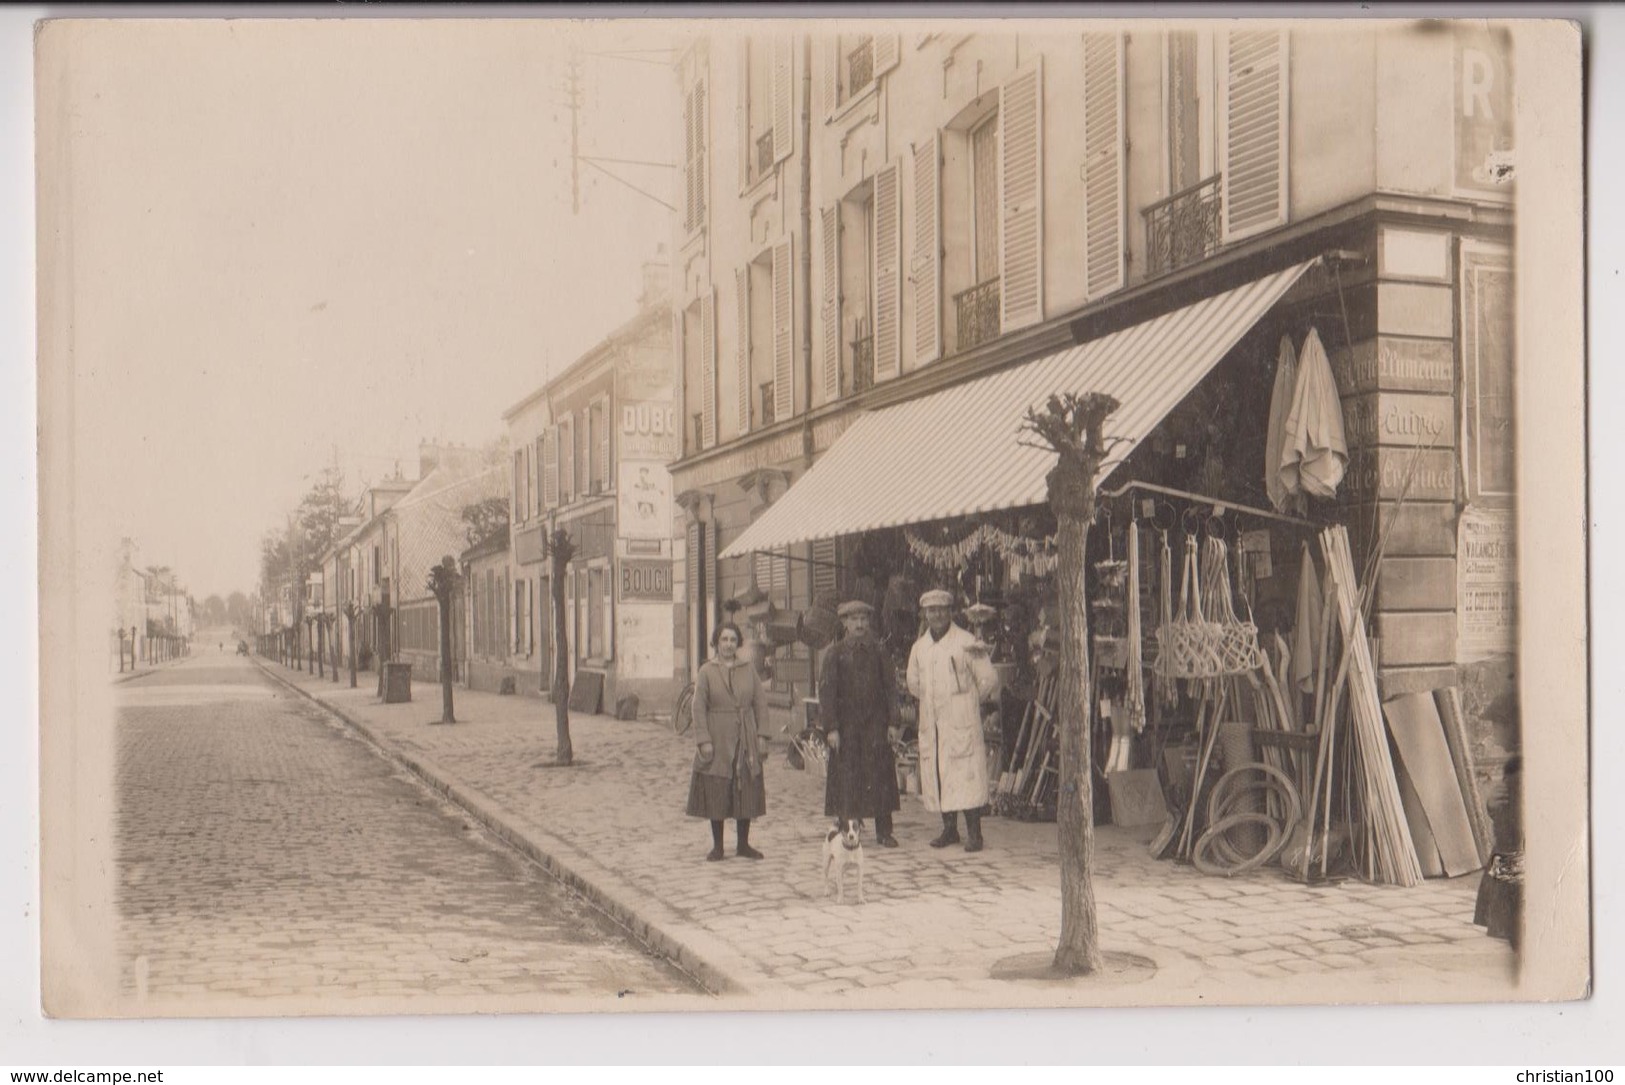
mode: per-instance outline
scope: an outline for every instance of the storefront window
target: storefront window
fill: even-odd
[[[602,659],[607,655],[605,641],[605,619],[604,610],[605,570],[601,568],[594,568],[587,571],[587,655],[593,658]]]

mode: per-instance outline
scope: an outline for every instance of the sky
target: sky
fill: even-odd
[[[260,534],[283,522],[316,473],[336,460],[352,489],[396,470],[414,478],[420,439],[480,444],[502,435],[501,413],[635,312],[642,263],[672,236],[668,210],[584,165],[580,215],[571,213],[567,64],[574,48],[581,64],[583,154],[673,163],[678,128],[670,30],[536,20],[414,21],[214,21],[82,23],[45,48],[64,49],[66,76],[40,93],[40,121],[72,132],[61,176],[42,177],[67,199],[63,245],[73,282],[76,458],[100,543],[133,535],[143,563],[171,565],[196,598],[254,588]],[[631,165],[618,171],[671,204],[675,170]],[[635,51],[636,60],[596,55]]]

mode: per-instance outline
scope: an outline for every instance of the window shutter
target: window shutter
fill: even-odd
[[[696,99],[698,88],[697,84],[689,89],[684,101],[684,182],[685,186],[684,225],[686,230],[692,231],[697,226],[697,203],[698,179],[695,172],[698,143],[697,126],[698,117]]]
[[[587,496],[591,491],[591,468],[592,444],[591,411],[590,407],[582,409],[579,413],[580,424],[575,428],[577,467],[575,493],[579,496]]]
[[[715,298],[714,290],[701,299],[701,308],[702,428],[702,443],[705,448],[712,448],[716,443],[716,407],[717,403],[716,380],[717,359],[715,343]]]
[[[561,502],[567,503],[574,499],[575,493],[575,439],[573,415],[567,413],[561,422],[559,430],[560,452],[560,471],[561,481],[560,488]]]
[[[522,509],[521,496],[522,468],[522,452],[516,451],[513,455],[513,466],[511,472],[511,490],[510,495],[511,507],[515,516],[519,515]]]
[[[812,572],[812,599],[815,604],[827,598],[834,598],[838,592],[837,548],[835,540],[831,539],[814,541],[811,546]]]
[[[749,290],[750,268],[748,264],[736,269],[736,326],[737,406],[738,432],[742,436],[750,432],[751,422],[750,312]]]
[[[775,162],[782,161],[790,155],[794,147],[794,37],[784,33],[773,38],[772,102],[774,157]]]
[[[686,565],[687,597],[697,614],[703,607],[704,601],[700,591],[700,546],[702,527],[698,522],[687,525],[686,552]]]
[[[917,147],[914,157],[914,248],[911,263],[911,276],[914,287],[914,364],[919,365],[934,361],[941,353],[941,325],[940,178],[940,133],[933,133],[932,137]]]
[[[548,427],[542,438],[543,466],[542,470],[544,511],[554,509],[559,503],[557,448],[558,435],[557,427]]]
[[[1094,298],[1122,287],[1125,279],[1124,233],[1125,157],[1123,150],[1124,92],[1124,48],[1122,36],[1112,33],[1086,33],[1084,38],[1084,200],[1086,297]]]
[[[770,590],[775,600],[789,606],[789,563],[787,549],[785,553],[774,553],[771,557],[771,566],[772,578]]]
[[[833,403],[840,395],[839,367],[841,339],[839,293],[839,259],[838,204],[831,204],[821,211],[822,272],[823,276],[822,317],[823,342],[822,347],[823,389],[825,403]]]
[[[895,33],[876,33],[873,38],[873,53],[874,73],[877,78],[898,65],[900,58],[900,36]]]
[[[721,587],[719,575],[718,544],[718,529],[715,521],[709,521],[704,525],[705,533],[705,542],[704,553],[705,563],[704,576],[708,597],[718,601],[714,611],[720,611]]]
[[[535,457],[534,446],[528,444],[524,447],[526,470],[525,501],[526,507],[522,517],[527,520],[533,517],[536,511],[536,503],[539,495],[537,474],[538,466]]]
[[[538,437],[531,447],[533,461],[536,465],[536,481],[534,493],[534,513],[538,518],[547,511],[546,489],[547,485],[547,439],[545,431]]]
[[[707,91],[705,78],[700,78],[693,84],[685,103],[685,225],[690,232],[699,229],[704,224],[706,205],[705,186],[707,157],[706,153]]]
[[[772,309],[773,325],[774,417],[776,422],[782,422],[793,415],[793,296],[791,240],[787,238],[772,248]]]
[[[838,74],[839,64],[839,44],[838,37],[831,35],[822,42],[822,47],[819,51],[823,58],[823,70],[821,74],[821,92],[826,115],[834,113],[839,105]]]
[[[708,152],[707,139],[708,117],[708,92],[707,81],[703,78],[697,82],[695,90],[696,100],[696,150],[695,171],[696,179],[696,207],[695,228],[702,227],[706,220],[708,201],[707,196]]]
[[[691,90],[684,94],[683,101],[682,139],[683,143],[682,171],[683,187],[683,200],[682,215],[685,231],[692,226],[692,216],[694,182],[692,171],[694,154],[693,111],[693,96]]]
[[[1042,56],[1031,67],[1017,74],[1000,89],[1000,110],[1001,306],[1001,330],[1006,331],[1036,323],[1042,316]]]
[[[1225,65],[1223,198],[1224,232],[1227,240],[1242,237],[1287,221],[1286,101],[1287,41],[1284,31],[1252,31],[1228,33]]]
[[[750,160],[754,149],[750,128],[750,67],[753,43],[742,37],[739,42],[736,84],[740,91],[736,99],[736,122],[738,150],[737,158],[739,187],[742,192],[750,182]]]
[[[601,431],[599,435],[599,459],[601,471],[602,489],[607,491],[614,488],[614,477],[612,467],[612,427],[610,423],[610,398],[606,395],[599,398],[599,418]]]
[[[874,178],[874,286],[875,312],[873,316],[874,332],[874,372],[877,381],[897,376],[900,369],[900,323],[901,319],[900,270],[900,181],[898,164],[893,163],[877,171]]]

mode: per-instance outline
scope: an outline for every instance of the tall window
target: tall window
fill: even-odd
[[[605,614],[606,604],[605,588],[606,584],[606,569],[595,567],[587,571],[587,654],[594,659],[603,659],[608,657]]]
[[[838,204],[840,260],[840,323],[841,355],[849,360],[842,383],[843,393],[860,392],[874,384],[875,246],[875,208],[872,182],[864,182]]]
[[[873,35],[843,35],[839,37],[836,73],[839,102],[843,103],[864,93],[875,80],[875,40]]]
[[[997,153],[997,116],[993,115],[972,131],[971,144],[973,237],[975,278],[979,285],[999,276],[999,235]]]
[[[1201,112],[1211,99],[1211,89],[1204,93],[1200,78],[1211,79],[1211,65],[1200,64],[1199,34],[1195,31],[1169,32],[1167,40],[1165,98],[1167,108],[1165,152],[1168,176],[1168,193],[1173,194],[1189,188],[1204,178],[1212,166],[1212,146],[1204,146],[1204,135],[1211,143],[1211,132]]]
[[[771,171],[776,160],[775,145],[773,87],[773,50],[770,40],[765,37],[748,37],[743,40],[745,82],[744,180],[747,187]]]
[[[773,315],[774,289],[772,251],[766,250],[758,255],[749,266],[747,300],[749,311],[749,373],[752,381],[751,400],[755,413],[751,429],[772,424],[775,420],[774,367],[773,349],[775,331]]]

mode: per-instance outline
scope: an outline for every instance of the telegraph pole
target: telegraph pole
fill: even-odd
[[[565,106],[570,110],[571,129],[570,135],[572,215],[580,215],[580,168],[583,163],[616,181],[620,184],[674,212],[676,208],[670,203],[612,170],[608,166],[649,167],[666,170],[676,169],[675,164],[631,158],[618,158],[580,154],[579,140],[583,97],[581,75],[580,54],[572,49],[564,91],[566,96]],[[669,55],[669,49],[593,52],[590,56],[667,67],[670,60],[660,59]]]
[[[568,71],[568,80],[565,88],[571,117],[571,175],[572,215],[579,215],[579,125],[582,100],[579,57],[572,51]]]

